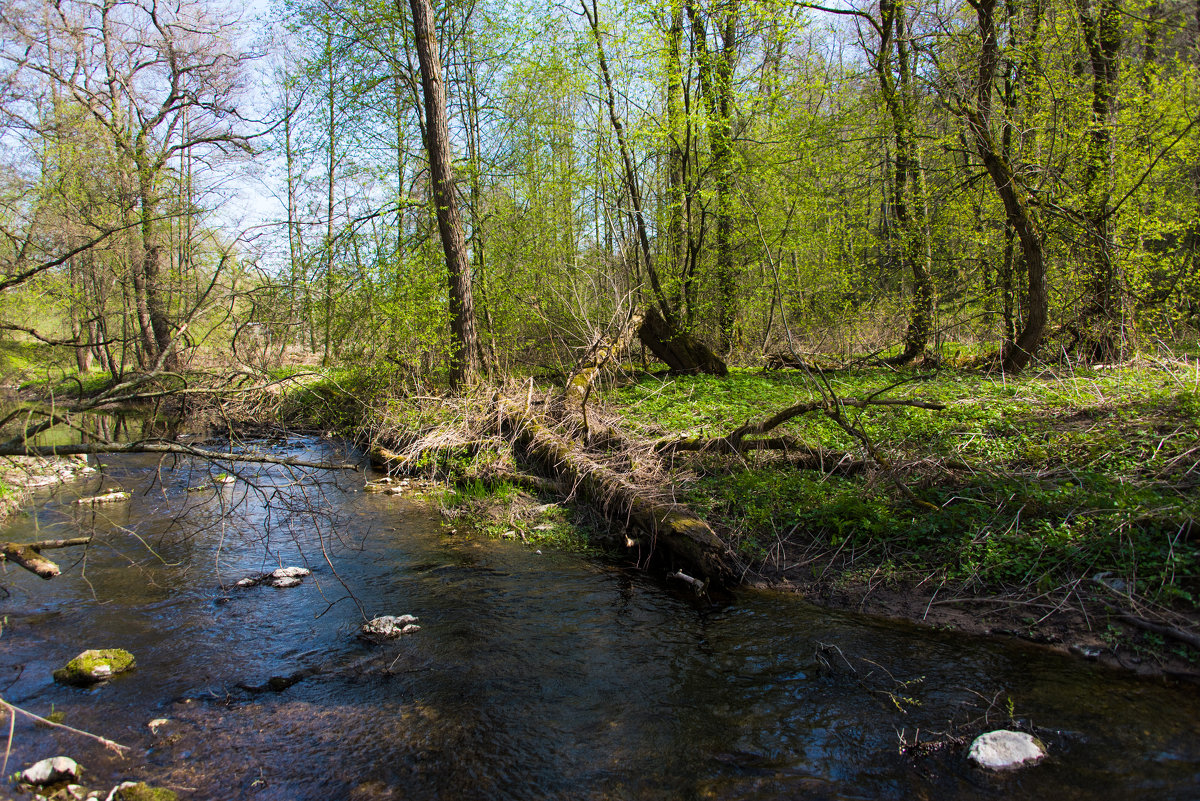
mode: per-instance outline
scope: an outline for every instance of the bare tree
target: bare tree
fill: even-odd
[[[172,158],[187,152],[190,160],[211,165],[214,158],[232,151],[250,151],[251,125],[238,111],[241,68],[250,55],[237,49],[232,18],[218,16],[201,2],[147,0],[63,0],[52,5],[28,0],[14,0],[0,9],[0,84],[7,88],[3,101],[6,122],[47,143],[73,134],[68,120],[79,120],[97,140],[82,145],[106,151],[116,177],[111,192],[118,215],[116,223],[81,242],[86,249],[120,230],[126,231],[140,357],[144,367],[174,364],[177,334],[163,271],[168,260],[169,215],[190,213],[190,209],[169,209]],[[10,274],[12,278],[36,268],[49,269],[60,254]],[[52,110],[45,98],[54,97]]]

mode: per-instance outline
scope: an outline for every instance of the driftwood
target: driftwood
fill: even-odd
[[[130,500],[131,496],[130,492],[120,491],[114,491],[105,494],[79,498],[74,502],[78,505],[99,505],[113,503],[117,503]]]
[[[513,439],[515,448],[527,459],[551,473],[559,483],[607,513],[614,520],[623,521],[642,534],[639,538],[650,552],[663,552],[681,568],[713,585],[728,585],[736,579],[733,556],[705,521],[683,506],[650,497],[645,490],[634,485],[621,475],[590,458],[577,443],[557,434],[531,417],[522,405],[500,396],[495,399],[498,417]]]
[[[23,544],[7,542],[0,544],[0,559],[12,562],[34,573],[44,579],[51,579],[60,575],[60,569],[57,564],[42,555],[40,551],[45,550],[85,545],[91,542],[90,536],[70,539],[50,540]]]

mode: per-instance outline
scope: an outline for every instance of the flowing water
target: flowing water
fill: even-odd
[[[91,547],[53,552],[65,573],[49,582],[10,566],[0,578],[0,694],[9,702],[131,747],[121,759],[79,736],[18,720],[8,772],[61,753],[84,764],[87,784],[100,788],[128,778],[180,789],[186,799],[713,799],[1200,798],[1200,697],[1192,687],[1164,687],[1029,646],[969,637],[815,608],[790,595],[745,590],[718,607],[676,594],[653,578],[593,560],[452,533],[423,505],[403,498],[363,493],[361,473],[309,474],[278,467],[239,467],[236,484],[213,483],[217,468],[138,457],[109,458],[102,475],[39,498],[37,512],[14,520],[0,539],[22,541],[95,532]],[[964,745],[951,744],[920,757],[900,753],[901,738],[931,743],[956,726],[1001,728],[1012,712],[1035,727],[1052,754],[1043,764],[1015,773],[990,776],[967,765]],[[91,690],[57,685],[50,673],[85,648],[122,647],[136,654],[138,669]],[[365,616],[418,614],[422,630],[380,646],[354,637]],[[296,588],[234,588],[235,580],[282,565],[308,565],[314,573]],[[331,457],[330,443],[295,436],[272,446],[276,454]],[[133,491],[133,501],[117,506],[73,506],[73,497],[118,487]]]

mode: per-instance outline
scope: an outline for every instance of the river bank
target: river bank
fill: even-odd
[[[1182,362],[1144,362],[1119,367],[1034,374],[1016,379],[965,371],[927,373],[869,369],[828,373],[823,383],[804,373],[735,370],[724,379],[635,374],[596,391],[588,417],[603,435],[595,457],[648,493],[686,505],[707,522],[742,584],[799,593],[816,603],[944,628],[1028,640],[1143,674],[1196,676],[1200,558],[1194,536],[1200,485],[1200,366]],[[261,433],[262,426],[314,428],[361,443],[411,447],[403,472],[453,488],[427,493],[464,527],[536,547],[601,548],[630,563],[646,566],[653,551],[602,503],[589,502],[513,452],[511,440],[490,430],[492,396],[485,392],[458,398],[413,393],[378,373],[350,372],[295,381],[282,374],[261,396],[249,391],[223,403],[214,418]],[[770,442],[730,434],[797,405],[805,409],[770,431]],[[530,383],[515,394],[528,409],[550,408],[557,389]],[[819,402],[830,396],[844,403],[845,419],[833,420]],[[668,555],[654,570],[687,575]],[[878,398],[894,404],[853,407],[855,398]]]
[[[612,439],[616,430],[626,452],[609,444],[608,459],[628,475],[647,474],[655,492],[685,504],[709,523],[737,564],[740,581],[802,593],[815,602],[938,626],[1025,639],[1142,673],[1196,676],[1200,572],[1195,520],[1200,512],[1200,366],[1186,362],[1144,362],[1124,366],[1037,373],[1018,379],[969,371],[926,373],[868,369],[830,373],[823,382],[801,372],[734,371],[726,378],[637,375],[597,392],[589,416]],[[533,541],[547,521],[522,522],[524,515],[505,506],[504,497],[528,489],[504,479],[530,467],[505,454],[509,444],[468,421],[487,418],[487,398],[470,405],[439,398],[368,400],[372,392],[356,387],[364,413],[356,417],[321,393],[305,409],[334,408],[339,415],[319,419],[367,442],[422,433],[438,443],[414,471],[499,499],[481,504],[482,530]],[[806,409],[771,431],[772,441],[731,451],[729,435],[797,405]],[[599,543],[640,564],[646,559],[617,525],[593,527]],[[821,411],[822,397],[849,401],[842,422]],[[555,390],[532,385],[520,394],[535,406]],[[855,398],[883,398],[896,404],[854,408]],[[545,495],[534,506],[560,499]]]

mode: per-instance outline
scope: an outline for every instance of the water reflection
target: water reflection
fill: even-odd
[[[516,544],[449,535],[424,509],[405,500],[359,492],[361,475],[307,475],[285,469],[187,464],[165,472],[156,459],[112,458],[102,481],[135,493],[126,510],[79,510],[65,491],[22,525],[48,533],[84,526],[98,541],[53,583],[8,571],[0,611],[9,621],[0,644],[0,693],[33,711],[61,710],[69,723],[135,746],[127,761],[60,733],[20,726],[12,757],[19,765],[62,751],[84,762],[92,781],[132,777],[189,789],[195,798],[615,799],[938,798],[1190,798],[1200,793],[1200,705],[1193,693],[1141,682],[1030,647],[1004,645],[811,608],[793,597],[747,590],[726,607],[696,606],[638,574]],[[899,731],[934,733],[984,712],[990,698],[1008,698],[1045,733],[1052,759],[1024,773],[995,777],[972,771],[955,747],[916,762],[899,754]],[[83,648],[120,646],[137,654],[137,673],[88,692],[54,685],[48,674]],[[376,647],[353,637],[365,614],[420,615],[420,633]],[[295,589],[234,589],[236,579],[283,564],[308,565],[315,574]],[[290,453],[327,456],[327,446],[297,437],[281,446]],[[282,692],[262,691],[272,677],[297,679]],[[212,482],[226,466],[240,471],[235,485]],[[145,724],[162,716],[172,721],[153,735]]]

